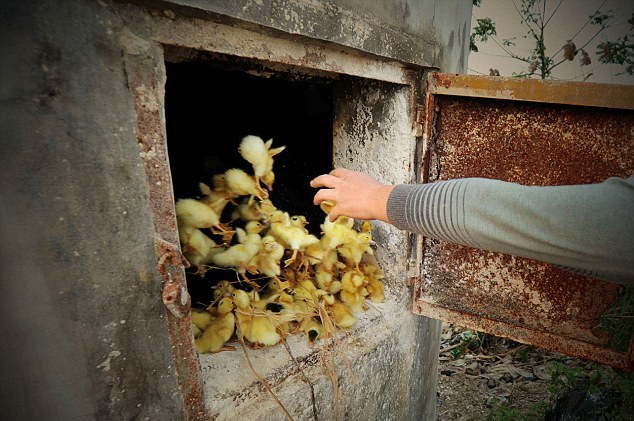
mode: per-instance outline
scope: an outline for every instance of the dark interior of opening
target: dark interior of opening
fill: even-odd
[[[257,63],[244,63],[225,58],[224,60],[166,63],[165,108],[168,152],[175,199],[200,197],[199,181],[212,186],[211,177],[233,167],[241,168],[251,174],[254,168],[239,155],[238,145],[245,135],[257,135],[264,140],[273,139],[273,147],[286,146],[285,150],[275,156],[274,166],[275,180],[270,198],[277,208],[293,214],[304,215],[308,221],[307,229],[318,236],[325,214],[311,202],[315,192],[308,184],[311,179],[332,169],[332,143],[333,109],[332,79],[302,77],[283,72],[264,71]],[[210,282],[201,282],[201,276],[187,272],[188,287],[194,304],[211,303]],[[207,281],[224,276],[210,269],[204,276]],[[232,209],[230,204],[224,214]]]

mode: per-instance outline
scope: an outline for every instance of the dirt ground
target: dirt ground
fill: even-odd
[[[576,364],[581,362],[562,355],[532,348],[501,338],[492,337],[450,325],[444,325],[441,346],[438,379],[437,402],[437,421],[485,421],[493,411],[496,404],[503,403],[527,414],[535,404],[549,402],[548,383],[550,379],[549,362],[554,359],[561,360]],[[544,403],[543,413],[547,409]]]

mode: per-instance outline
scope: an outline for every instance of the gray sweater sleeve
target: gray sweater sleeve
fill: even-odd
[[[601,183],[563,186],[525,186],[513,183],[481,178],[464,178],[417,185],[396,185],[388,199],[387,214],[392,224],[397,228],[423,234],[428,237],[491,251],[529,258],[553,264],[574,272],[619,283],[634,283],[634,175],[626,179],[612,177]]]

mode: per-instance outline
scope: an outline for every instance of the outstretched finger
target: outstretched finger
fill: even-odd
[[[339,178],[328,174],[323,174],[316,177],[310,181],[310,186],[316,188],[324,187],[327,188],[334,188]]]

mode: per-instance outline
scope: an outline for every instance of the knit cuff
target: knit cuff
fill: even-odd
[[[407,228],[408,226],[406,218],[406,204],[409,193],[418,186],[415,185],[399,184],[394,186],[387,201],[386,213],[391,224],[397,228],[403,230]]]

